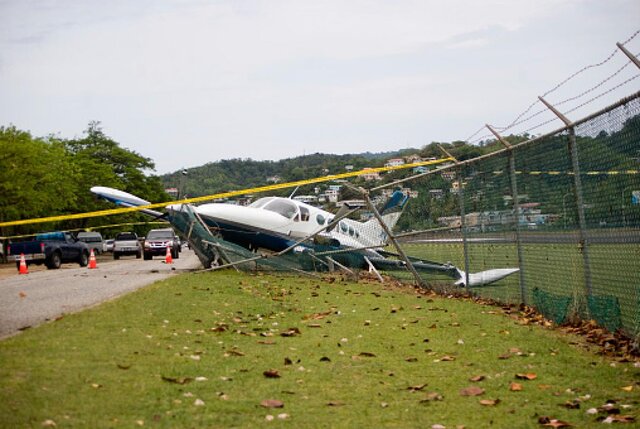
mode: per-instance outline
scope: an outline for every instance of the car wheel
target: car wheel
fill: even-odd
[[[62,261],[61,260],[61,256],[59,252],[53,252],[50,256],[46,262],[46,265],[48,269],[59,269],[61,265]]]
[[[119,260],[120,256],[119,253],[114,252],[113,255],[114,260]]]
[[[78,262],[80,266],[81,267],[85,267],[88,265],[89,257],[88,253],[86,251],[82,251]]]
[[[142,256],[142,252],[138,251],[136,254],[136,259],[140,259]]]
[[[144,260],[151,260],[152,258],[152,254],[149,252],[144,252]]]

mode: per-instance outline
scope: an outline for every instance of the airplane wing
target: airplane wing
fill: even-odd
[[[126,192],[112,188],[100,186],[95,186],[89,189],[90,191],[99,197],[120,206],[127,207],[135,207],[153,204],[150,202],[142,199],[136,196]],[[158,218],[164,217],[167,215],[164,213],[149,209],[143,209],[139,212]]]

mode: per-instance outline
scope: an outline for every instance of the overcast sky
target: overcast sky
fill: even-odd
[[[0,0],[0,126],[14,125],[37,136],[55,134],[66,139],[81,136],[90,120],[101,121],[104,132],[122,145],[154,160],[158,174],[228,158],[279,159],[318,152],[335,153],[377,152],[424,146],[432,141],[476,140],[486,132],[476,133],[485,123],[506,126],[543,94],[583,67],[601,62],[616,50],[615,42],[623,42],[640,29],[640,0],[491,0],[487,1],[401,0],[121,0]],[[579,95],[600,83],[628,62],[621,52],[602,66],[592,67],[546,97],[553,103]],[[640,89],[640,79],[634,79],[568,115],[575,120]],[[561,104],[564,112],[639,74],[631,65],[579,99]],[[550,117],[543,114],[505,133],[523,131]],[[640,52],[640,34],[625,45],[636,55]],[[529,132],[538,133],[561,126],[556,122]]]

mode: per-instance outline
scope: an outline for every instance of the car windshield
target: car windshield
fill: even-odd
[[[119,234],[116,236],[116,240],[120,241],[131,240],[137,240],[137,236],[135,234],[131,233],[121,233],[123,234]]]
[[[172,239],[174,236],[173,231],[150,231],[147,235],[147,239]]]

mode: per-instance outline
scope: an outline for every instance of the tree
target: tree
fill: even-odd
[[[77,187],[78,169],[73,163],[71,158],[59,142],[33,138],[30,133],[18,130],[13,126],[0,128],[0,221],[7,221],[56,215],[66,212],[68,207],[77,201]]]

